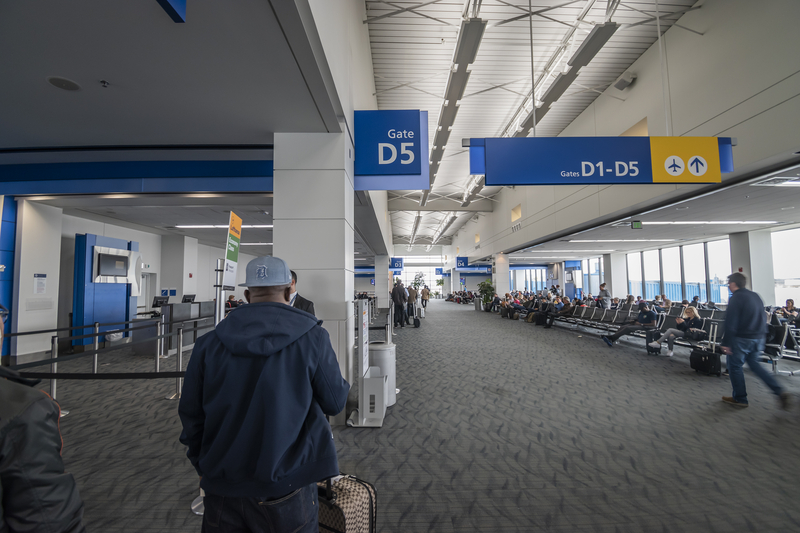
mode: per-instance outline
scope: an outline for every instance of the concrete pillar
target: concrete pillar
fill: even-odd
[[[349,383],[354,384],[353,354],[355,322],[353,306],[354,288],[354,221],[353,150],[348,134],[310,134],[276,133],[274,139],[274,202],[273,255],[286,261],[298,276],[298,293],[314,302],[316,315],[329,333],[343,375]],[[344,424],[343,412],[335,418],[334,423]]]
[[[388,255],[375,256],[375,292],[379,308],[390,308],[390,292],[393,286],[391,273],[389,269],[390,259]]]
[[[494,255],[494,265],[493,284],[495,287],[497,294],[503,297],[506,293],[510,292],[509,274],[510,274],[508,255],[501,253]]]
[[[176,297],[171,297],[170,303],[179,303],[184,294],[197,294],[198,260],[198,240],[191,237],[170,235],[162,236],[161,249],[162,266],[161,271],[160,288],[176,289]],[[220,258],[225,251],[220,250]],[[240,265],[240,271],[244,268]],[[161,294],[157,290],[156,294]],[[220,244],[224,246],[224,242]]]
[[[602,258],[603,262],[604,281],[607,285],[607,289],[613,297],[617,297],[624,300],[628,292],[626,255],[623,253],[615,254],[604,254]]]
[[[747,288],[759,294],[767,306],[775,305],[775,285],[772,250],[771,231],[754,231],[730,234],[731,272],[742,272],[747,278]]]

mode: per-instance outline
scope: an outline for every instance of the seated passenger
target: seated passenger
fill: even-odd
[[[688,305],[692,307],[698,308],[702,308],[701,307],[700,301],[699,303],[700,297],[698,296],[694,296],[692,300]]]
[[[665,339],[668,343],[668,351],[664,355],[668,357],[673,356],[673,349],[675,338],[684,338],[690,330],[701,330],[703,323],[695,307],[687,307],[684,312],[684,318],[677,318],[676,323],[677,327],[668,329],[660,338],[648,345],[654,348],[659,348]]]
[[[609,336],[604,335],[600,338],[610,347],[622,336],[638,331],[651,329],[655,327],[658,319],[656,313],[650,310],[646,301],[639,304],[639,312],[636,320],[631,324],[620,327],[613,335]]]
[[[551,328],[556,316],[566,316],[571,315],[574,309],[571,304],[569,298],[564,298],[563,302],[560,308],[557,306],[557,312],[548,312],[548,321],[544,328]]]
[[[626,305],[630,304],[634,304],[634,296],[632,295],[628,295],[625,302]]]
[[[784,321],[790,321],[797,318],[799,314],[797,309],[794,304],[794,299],[786,299],[786,306],[780,309],[779,311],[783,316]]]
[[[620,304],[620,299],[615,297],[614,299],[613,297],[611,304],[610,309],[615,310],[619,308]]]

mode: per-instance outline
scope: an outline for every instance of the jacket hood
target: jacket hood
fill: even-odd
[[[323,324],[311,314],[282,303],[264,302],[244,305],[234,309],[217,326],[215,332],[226,349],[238,356],[265,357],[282,350],[305,335],[317,325]]]

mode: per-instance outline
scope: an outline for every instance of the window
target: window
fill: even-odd
[[[775,305],[784,305],[787,299],[795,299],[795,306],[800,305],[800,248],[798,244],[800,240],[800,228],[772,233],[771,237],[772,242],[773,265],[775,281]]]
[[[632,254],[627,254],[627,260],[628,282],[629,293],[634,296],[642,296],[642,282],[641,261],[641,257],[640,253],[634,253]]]
[[[644,264],[644,273],[645,287],[644,289],[646,294],[641,295],[645,298],[653,300],[656,295],[661,295],[660,279],[659,256],[657,249],[649,251],[643,252]]]
[[[694,296],[699,296],[702,302],[707,301],[706,288],[706,277],[704,247],[702,243],[683,247],[683,258],[684,274],[686,286],[686,298],[691,301]]]
[[[592,294],[596,296],[599,291],[600,279],[600,258],[589,259],[589,282],[590,286],[588,290]]]
[[[511,221],[512,223],[520,219],[521,217],[521,204],[519,204],[511,210]]]
[[[591,292],[589,281],[590,281],[588,260],[581,260],[582,285],[582,292],[587,294]]]
[[[730,244],[728,239],[716,241],[707,243],[708,263],[709,269],[708,276],[710,283],[710,294],[708,299],[713,302],[727,304],[730,296],[730,292],[727,286],[727,277],[731,272]]]
[[[679,302],[683,300],[683,292],[681,282],[680,253],[679,247],[661,249],[664,284],[664,293],[668,299],[674,302]]]

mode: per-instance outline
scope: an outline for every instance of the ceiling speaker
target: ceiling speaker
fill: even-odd
[[[57,88],[69,91],[75,91],[80,90],[81,87],[75,82],[71,80],[60,77],[54,76],[52,77],[48,77],[47,80],[50,84]]]
[[[636,74],[630,71],[626,71],[620,76],[614,84],[615,88],[621,91],[630,86],[634,82],[636,78]]]

